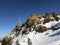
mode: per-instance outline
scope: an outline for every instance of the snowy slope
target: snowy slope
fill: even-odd
[[[60,40],[60,35],[56,33],[60,33],[60,29],[55,31],[51,31],[51,30],[47,31],[43,33],[39,33],[34,31],[29,33],[28,35],[24,35],[22,36],[22,35],[20,35],[12,40],[13,41],[12,45],[15,45],[15,44],[18,39],[20,45],[28,45],[28,37],[31,40],[32,43],[32,45],[47,45],[47,44],[50,44],[53,45],[54,44],[54,45],[57,45],[57,43],[59,44],[60,41],[59,40]],[[48,35],[47,33],[49,33]],[[47,34],[47,35],[46,34]]]
[[[46,45],[51,44],[51,45],[55,43],[56,43],[56,45],[57,45],[57,41],[58,42],[60,42],[60,29],[59,29],[54,31],[50,30],[46,31],[42,33],[39,33],[35,31],[29,32],[29,34],[25,35],[19,35],[19,36],[14,38],[12,41],[13,41],[12,45],[16,45],[15,44],[18,39],[19,44],[22,45],[28,45],[28,37],[32,43],[32,45]],[[59,22],[53,22],[55,21],[47,23],[47,24],[49,24],[44,26],[49,26],[50,23],[50,27],[55,24]],[[58,44],[59,44],[60,43],[58,43]]]
[[[1,45],[1,42],[0,44]]]
[[[15,27],[15,29],[9,35],[5,37],[6,39],[5,40],[8,40],[6,41],[8,43],[8,41],[9,41],[9,43],[11,43],[11,44],[7,44],[7,45],[60,45],[60,28],[58,28],[57,30],[54,30],[50,27],[55,26],[57,23],[60,23],[60,15],[59,15],[56,17],[54,15],[52,16],[52,15],[47,15],[45,18],[44,17],[38,18],[38,16],[35,15],[35,16],[32,16],[29,18],[30,20],[29,21],[27,21],[27,24],[26,24],[23,26],[20,25]],[[39,32],[40,29],[38,29],[38,27],[42,25],[42,27],[39,27],[44,29],[41,29],[42,32]],[[46,27],[47,30],[44,30],[45,28]],[[37,28],[38,30],[36,31],[36,29],[35,28]],[[31,21],[31,20],[34,20],[34,21]],[[40,21],[39,23],[37,21]],[[34,25],[32,23],[34,22]],[[55,18],[57,18],[56,20]],[[57,21],[57,19],[59,20]],[[46,21],[45,23],[44,21]],[[43,26],[45,26],[44,28]],[[32,27],[31,24],[32,24]],[[49,20],[51,20],[49,21]],[[54,20],[52,21],[52,20]],[[27,25],[29,25],[27,26]],[[30,29],[30,28],[32,28]],[[25,32],[23,33],[23,32]],[[46,18],[47,17],[47,18]],[[57,17],[58,17],[58,18]],[[31,19],[30,18],[31,18]],[[45,20],[46,19],[46,20]],[[46,20],[47,20],[47,21]],[[59,25],[59,24],[58,24]],[[27,34],[26,34],[27,33]],[[10,40],[10,41],[9,40]],[[3,45],[4,45],[4,44]],[[6,44],[5,45],[6,45]]]
[[[18,41],[20,45],[28,45],[28,38],[29,38],[32,44],[32,45],[57,45],[60,44],[60,29],[54,31],[50,30],[46,31],[42,33],[39,33],[35,31],[29,32],[29,34],[26,35],[23,35],[24,36],[20,35],[18,37],[16,37],[12,40],[13,42],[12,45],[16,45],[16,42],[18,40]],[[48,26],[49,25],[51,27],[53,25],[57,24],[58,22],[55,22],[53,21],[53,22],[49,22],[49,23],[47,23],[48,25],[45,24],[45,26]],[[51,24],[50,23],[51,23]],[[50,25],[49,24],[50,24]]]

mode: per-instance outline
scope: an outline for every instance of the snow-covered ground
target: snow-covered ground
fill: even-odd
[[[60,29],[55,31],[50,30],[43,33],[39,33],[34,31],[29,33],[28,35],[22,35],[24,36],[20,35],[12,40],[13,42],[13,44],[11,45],[15,45],[16,41],[18,40],[20,45],[28,45],[28,37],[31,41],[32,45],[59,45],[60,43],[60,34],[59,36],[60,32]]]
[[[0,44],[1,45],[1,42]]]
[[[46,31],[42,33],[39,33],[35,31],[30,32],[26,35],[21,35],[21,34],[17,37],[16,37],[11,41],[13,42],[12,45],[16,45],[16,42],[17,40],[20,45],[28,45],[29,43],[28,44],[28,39],[30,39],[31,45],[60,45],[60,29],[53,31],[52,29],[47,31]],[[47,23],[43,26],[47,26],[49,28],[53,25],[57,24],[59,22],[55,21],[53,21],[48,23]]]
[[[48,29],[48,30],[42,33],[38,32],[34,29],[35,30],[30,29],[33,31],[31,31],[27,34],[25,35],[24,33],[22,36],[22,31],[26,28],[24,27],[22,28],[18,36],[17,37],[13,35],[17,34],[12,32],[11,35],[6,36],[9,38],[10,38],[10,37],[14,39],[11,40],[12,44],[13,45],[60,45],[60,28],[56,29],[58,30],[53,30],[51,27],[56,25],[58,22],[58,26],[60,23],[60,19],[59,21],[53,20],[55,21],[51,21],[47,23],[43,24],[44,18],[41,18],[43,19],[39,20],[43,22],[41,24],[36,24],[36,28],[37,26],[38,25],[39,26],[40,25],[44,26],[50,29]],[[59,17],[59,16],[58,15],[58,17]],[[51,16],[51,18],[52,18],[52,17]]]

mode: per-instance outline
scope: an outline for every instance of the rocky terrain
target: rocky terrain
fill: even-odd
[[[2,41],[2,45],[59,45],[60,43],[60,27],[58,26],[60,22],[60,14],[55,14],[54,12],[52,13],[48,13],[40,15],[34,14],[33,14],[27,19],[25,23],[21,24],[17,24],[14,29],[13,29],[11,33],[10,33],[5,37],[4,37]],[[58,24],[56,28],[55,25],[57,24]]]

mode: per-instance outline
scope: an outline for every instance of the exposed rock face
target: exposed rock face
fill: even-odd
[[[42,32],[47,31],[47,28],[45,26],[39,25],[41,26],[38,26],[34,29],[38,32]]]
[[[17,24],[17,25],[13,31],[11,32],[15,32],[16,37],[20,32],[22,29],[22,24]]]
[[[60,17],[60,15],[56,14],[52,13],[54,14],[48,14],[48,13],[44,15],[35,15],[35,14],[28,18],[26,22],[23,24],[17,24],[11,33],[2,40],[2,45],[12,45],[11,42],[12,44],[11,40],[16,37],[20,34],[24,35],[22,34],[28,34],[30,32],[35,30],[37,32],[41,33],[48,30],[49,29],[45,26],[42,26],[45,24],[51,21],[59,21]],[[30,43],[30,44],[27,45],[33,45],[31,43],[30,40],[29,38],[28,40],[29,42],[27,43]],[[16,42],[18,43],[18,41]],[[20,44],[16,44],[18,45]]]
[[[52,17],[47,16],[44,21],[44,24],[50,22],[50,21],[54,21],[54,18]]]
[[[37,15],[33,15],[29,18],[28,19],[26,23],[27,27],[29,27],[33,25],[35,23],[42,23],[39,21],[39,17]]]
[[[32,43],[30,39],[28,37],[28,45],[32,45]]]
[[[21,24],[17,24],[15,28],[13,30],[9,35],[10,36],[6,36],[2,41],[2,45],[13,45],[11,44],[12,42],[11,41],[13,38],[18,36],[22,28],[22,25]]]
[[[2,45],[12,45],[11,42],[12,38],[4,38],[2,41]]]

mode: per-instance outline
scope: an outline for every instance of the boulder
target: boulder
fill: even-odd
[[[42,23],[39,21],[39,17],[37,15],[33,15],[29,18],[28,19],[26,23],[26,26],[29,27],[33,25],[35,23]]]
[[[42,32],[47,31],[47,28],[45,26],[39,25],[41,26],[38,26],[34,29],[38,32]]]

